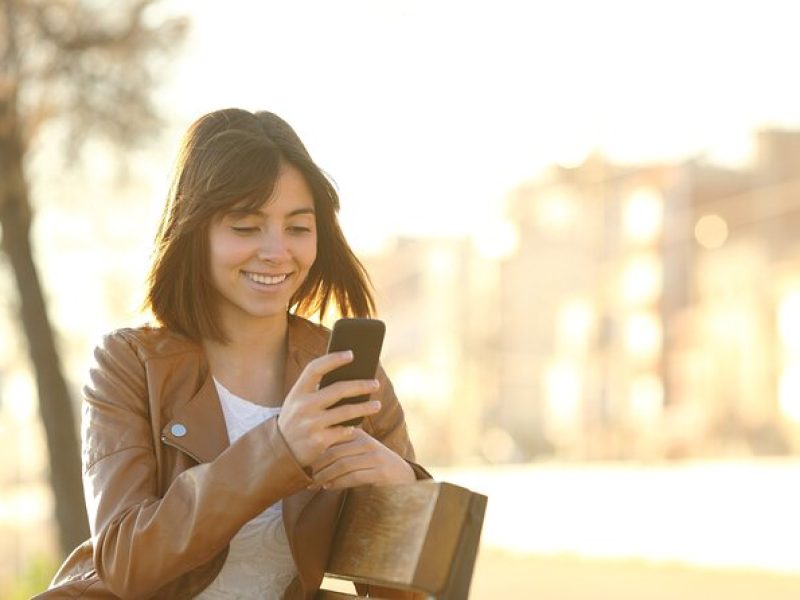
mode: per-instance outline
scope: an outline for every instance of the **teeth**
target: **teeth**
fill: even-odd
[[[254,273],[247,272],[246,275],[249,279],[253,281],[261,284],[272,285],[278,284],[282,282],[287,278],[287,274],[283,274],[274,276],[270,276]]]

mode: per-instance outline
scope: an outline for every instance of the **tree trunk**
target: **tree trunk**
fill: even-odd
[[[27,184],[23,169],[24,148],[19,133],[13,97],[0,98],[0,224],[2,228],[2,249],[10,261],[19,292],[20,315],[37,384],[40,414],[44,425],[50,461],[50,478],[55,500],[55,510],[61,550],[64,556],[89,536],[81,482],[80,452],[73,408],[61,366],[30,244],[31,211]]]

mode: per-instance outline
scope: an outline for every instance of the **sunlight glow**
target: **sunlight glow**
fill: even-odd
[[[393,386],[399,396],[410,399],[423,396],[427,388],[428,378],[424,369],[417,364],[413,363],[407,363],[395,366],[393,377]]]
[[[631,417],[637,425],[650,426],[657,423],[662,414],[664,394],[662,379],[656,373],[647,373],[635,376],[630,385],[629,397]]]
[[[645,362],[652,361],[660,355],[662,340],[662,330],[660,320],[654,312],[648,311],[641,311],[631,315],[626,321],[625,334],[626,348],[632,358]]]
[[[662,274],[661,261],[655,253],[649,253],[636,256],[630,259],[625,266],[622,275],[622,300],[628,306],[640,306],[655,302],[662,291]]]
[[[581,354],[585,352],[590,341],[590,337],[596,316],[593,306],[588,300],[577,298],[564,303],[558,310],[557,323],[557,343],[560,350],[568,354]]]
[[[576,217],[577,208],[575,199],[570,196],[568,192],[555,191],[537,199],[537,217],[540,226],[544,229],[555,232],[563,232],[573,223]]]
[[[457,266],[457,257],[451,249],[442,247],[433,248],[428,257],[428,271],[434,275],[441,276],[452,274]]]
[[[660,234],[663,220],[663,198],[657,190],[649,187],[641,187],[634,190],[629,197],[626,203],[624,215],[624,224],[626,233],[631,241],[644,244],[654,242]]]
[[[519,244],[519,234],[516,225],[507,220],[497,220],[487,224],[483,227],[478,228],[473,235],[472,240],[474,246],[479,255],[490,260],[503,260],[514,255]]]
[[[412,363],[407,363],[394,367],[392,379],[393,386],[398,396],[403,398],[404,403],[409,407],[422,406],[426,410],[435,411],[443,411],[447,409],[452,397],[449,378],[439,373],[432,367],[424,364]]]
[[[579,369],[576,364],[566,361],[560,361],[551,365],[546,374],[546,394],[550,417],[554,425],[558,428],[572,428],[576,422],[580,405],[580,398],[582,383]]]

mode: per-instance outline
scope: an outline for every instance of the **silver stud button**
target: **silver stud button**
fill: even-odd
[[[184,425],[180,423],[176,423],[171,426],[170,431],[174,437],[184,437],[187,433],[187,429]]]

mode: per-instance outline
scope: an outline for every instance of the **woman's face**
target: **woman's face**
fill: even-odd
[[[272,196],[256,211],[234,211],[212,221],[210,228],[210,273],[218,300],[216,307],[223,329],[245,325],[249,327],[277,318],[285,318],[289,302],[306,277],[316,257],[317,237],[313,196],[309,187],[300,172],[290,164],[281,168]]]

